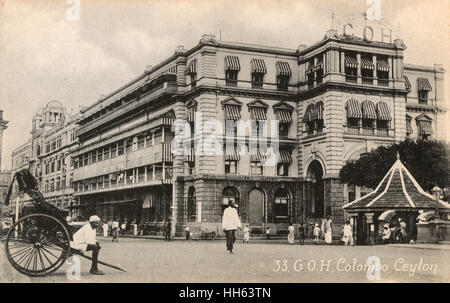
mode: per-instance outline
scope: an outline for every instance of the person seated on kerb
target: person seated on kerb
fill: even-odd
[[[97,215],[93,215],[86,224],[77,231],[73,236],[73,241],[71,241],[70,245],[72,249],[80,250],[83,252],[92,251],[92,263],[90,273],[96,275],[103,275],[104,273],[98,269],[97,265],[99,252],[100,248],[101,248],[99,244],[96,240],[96,230],[101,220]]]

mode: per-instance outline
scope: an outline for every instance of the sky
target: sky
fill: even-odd
[[[364,13],[368,7],[366,2],[375,0],[282,0],[262,1],[252,0],[232,1],[196,0],[186,1],[166,0],[46,0],[0,0],[0,109],[4,111],[4,118],[10,121],[3,138],[2,169],[10,169],[12,151],[24,143],[30,136],[32,118],[38,110],[52,100],[58,100],[70,111],[77,112],[81,106],[86,106],[96,102],[101,95],[106,95],[142,73],[147,65],[155,65],[173,54],[178,45],[183,45],[188,49],[196,45],[203,34],[214,34],[223,40],[277,46],[296,49],[299,44],[310,45],[322,39],[327,29],[331,27],[331,16],[334,11],[336,17]],[[408,48],[405,52],[405,62],[420,65],[443,64],[446,69],[450,68],[449,35],[450,0],[381,0],[381,17],[395,27]],[[445,92],[447,102],[450,95],[450,82],[446,73]],[[78,1],[80,10],[76,10]]]

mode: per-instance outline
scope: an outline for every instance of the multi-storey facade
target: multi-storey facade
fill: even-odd
[[[230,199],[237,202],[241,218],[255,230],[270,226],[273,233],[285,230],[289,221],[310,223],[330,215],[338,229],[344,218],[342,205],[362,195],[367,189],[348,187],[339,182],[339,170],[345,162],[380,145],[388,145],[408,138],[431,137],[445,140],[444,117],[443,68],[437,64],[432,68],[403,64],[405,45],[398,39],[388,43],[376,42],[338,34],[330,29],[323,40],[309,47],[301,46],[295,50],[218,41],[212,35],[204,35],[197,46],[189,50],[179,47],[173,56],[155,67],[150,67],[138,78],[97,102],[84,111],[78,130],[80,148],[74,152],[74,184],[81,208],[85,214],[96,213],[110,221],[115,217],[122,221],[147,223],[150,230],[157,230],[169,215],[175,220],[178,230],[187,223],[195,233],[203,228],[221,232],[220,223],[223,209]],[[276,150],[275,162],[269,164],[267,150]],[[174,141],[171,154],[170,145],[175,134],[183,139]]]
[[[13,166],[12,173],[25,168],[29,169],[39,182],[40,189],[47,201],[58,207],[68,209],[72,202],[73,194],[71,162],[71,152],[77,145],[77,141],[75,133],[76,123],[79,116],[76,115],[72,117],[65,109],[59,101],[50,101],[45,107],[41,107],[33,118],[32,124],[31,137],[28,142],[14,151],[12,155]],[[30,201],[26,199],[25,203]]]

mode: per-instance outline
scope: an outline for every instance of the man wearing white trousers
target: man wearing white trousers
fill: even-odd
[[[222,226],[223,230],[226,234],[227,244],[227,249],[232,255],[233,253],[233,245],[236,238],[236,230],[241,227],[241,223],[236,209],[234,201],[230,201],[228,206],[224,211],[223,217],[222,220]]]

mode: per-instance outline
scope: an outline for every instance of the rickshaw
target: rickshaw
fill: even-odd
[[[25,214],[11,226],[7,234],[5,243],[6,253],[8,260],[15,269],[21,273],[30,276],[45,276],[55,271],[63,265],[67,258],[76,254],[88,259],[92,259],[80,251],[70,248],[70,243],[73,239],[73,233],[83,225],[77,224],[71,225],[67,223],[66,218],[69,213],[68,211],[60,209],[46,201],[38,188],[38,183],[29,170],[25,169],[15,174],[11,183],[6,197],[5,204],[8,205],[11,196],[13,184],[16,179],[20,191],[26,194],[33,199],[33,207],[26,209],[29,214]],[[98,263],[124,271],[125,270],[117,266],[111,265],[104,262],[98,261]]]
[[[398,224],[395,224],[399,218],[395,211],[396,210],[388,210],[381,214],[378,219],[379,223],[380,223],[380,227],[385,227],[383,226],[387,225],[391,232],[390,243],[406,243],[407,237],[407,236]],[[379,232],[379,238],[381,241],[382,233],[382,232]]]

